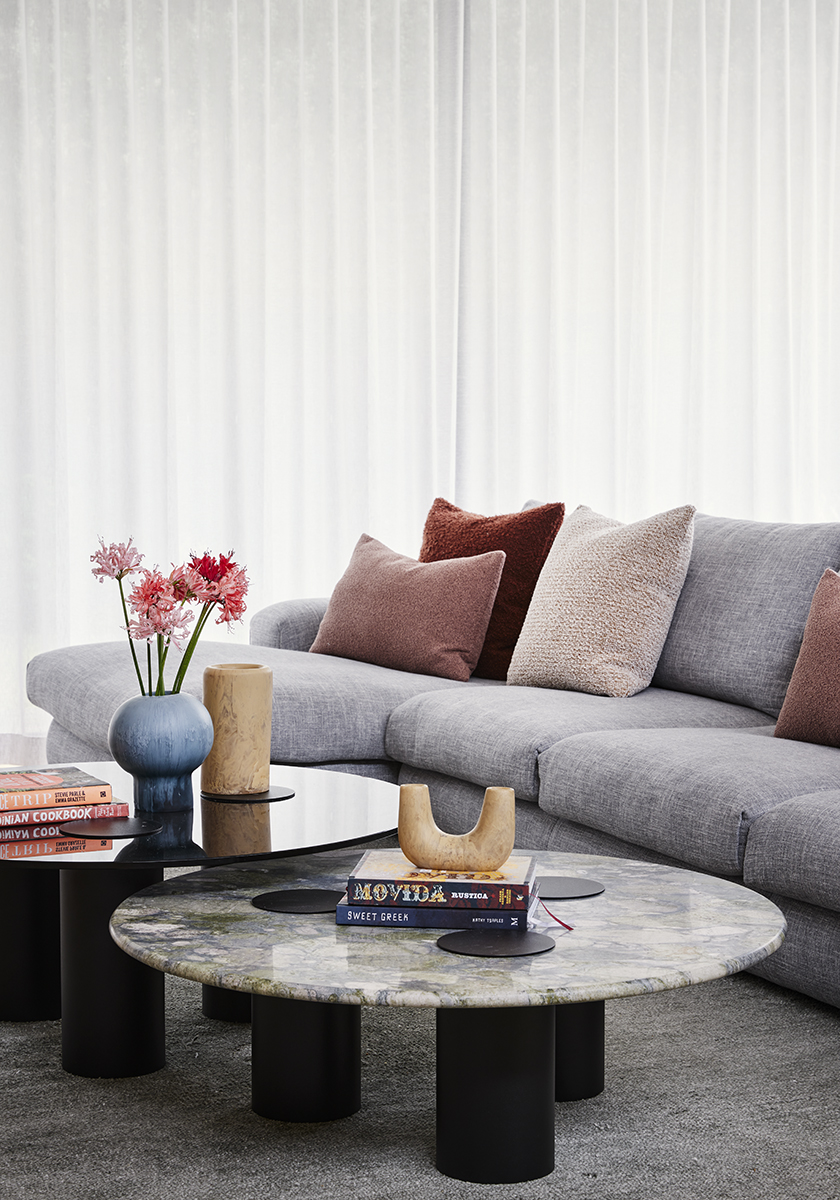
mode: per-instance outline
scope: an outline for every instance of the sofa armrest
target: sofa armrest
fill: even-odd
[[[308,651],[314,641],[328,604],[328,598],[309,598],[278,602],[260,610],[252,617],[249,628],[249,640],[251,644],[291,650]]]

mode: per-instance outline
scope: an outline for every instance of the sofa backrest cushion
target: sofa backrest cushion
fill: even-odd
[[[798,653],[813,594],[825,569],[840,564],[840,523],[792,524],[768,523],[696,514],[693,550],[688,572],[653,680],[655,686],[693,693],[754,708],[778,717]]]
[[[467,681],[480,655],[505,560],[503,550],[426,564],[402,555],[363,533],[355,547],[350,564],[334,590],[310,652],[340,656],[398,670]]]

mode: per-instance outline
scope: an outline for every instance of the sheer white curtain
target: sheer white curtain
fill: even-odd
[[[839,0],[110,0],[9,0],[0,6],[0,380],[2,411],[4,608],[0,732],[40,734],[45,720],[22,699],[25,661],[43,648],[119,636],[115,596],[88,573],[95,540],[134,537],[151,561],[180,561],[191,549],[234,550],[252,575],[250,610],[284,596],[328,593],[363,530],[406,553],[417,553],[425,510],[438,493],[479,512],[510,511],[530,496],[587,504],[625,520],[689,500],[707,511],[765,519],[840,520],[835,474],[840,449]]]
[[[467,27],[460,353],[458,485],[480,509],[514,506],[523,491],[585,503],[625,520],[687,501],[723,515],[785,520],[840,519],[837,466],[840,449],[840,59],[840,4],[835,0],[503,0],[470,6]]]

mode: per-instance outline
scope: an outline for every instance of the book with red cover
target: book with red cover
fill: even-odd
[[[74,820],[101,819],[130,816],[130,806],[122,801],[109,804],[95,804],[73,805],[26,809],[18,809],[6,812],[0,811],[0,840],[8,840],[9,831],[49,823],[63,823]]]
[[[496,871],[463,873],[431,870],[417,867],[398,850],[390,850],[372,850],[365,853],[348,880],[347,892],[348,902],[353,905],[434,906],[481,909],[528,910],[537,860],[530,855],[513,853]]]
[[[74,767],[46,767],[32,771],[0,771],[0,812],[77,804],[106,804],[112,802],[111,785]]]
[[[21,859],[76,853],[92,852],[111,849],[114,843],[109,839],[79,839],[62,836],[47,839],[0,842],[0,860]]]

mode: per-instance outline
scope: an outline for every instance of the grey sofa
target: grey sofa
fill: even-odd
[[[840,1006],[840,750],[772,736],[795,661],[814,591],[825,568],[840,565],[840,525],[781,525],[697,515],[691,563],[652,685],[627,700],[472,679],[465,683],[401,672],[346,659],[307,653],[326,607],[327,599],[280,602],[256,614],[250,624],[250,646],[213,642],[200,643],[188,676],[188,689],[200,696],[203,667],[217,662],[254,661],[270,665],[274,671],[273,762],[319,764],[396,781],[429,784],[437,821],[444,830],[463,831],[476,819],[487,784],[514,786],[517,799],[517,845],[598,853],[664,862],[738,880],[772,898],[786,914],[789,934],[782,949],[754,970],[770,980]],[[124,642],[49,651],[28,664],[29,699],[52,714],[47,756],[54,763],[108,758],[107,729],[112,711],[137,688]]]

